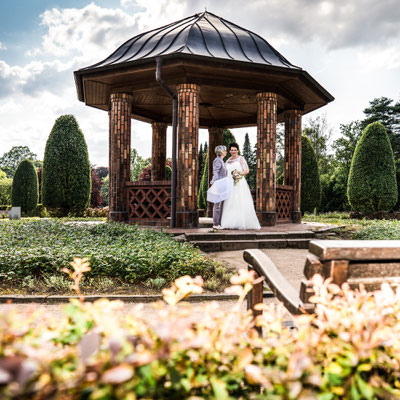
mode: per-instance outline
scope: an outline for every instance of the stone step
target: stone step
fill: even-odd
[[[193,233],[185,233],[185,237],[187,241],[193,242],[204,241],[231,241],[244,240],[251,241],[256,240],[283,239],[298,239],[302,238],[307,239],[311,239],[315,238],[314,232],[306,231],[300,231],[296,232],[225,232]]]
[[[205,252],[232,251],[237,250],[252,249],[256,248],[261,249],[274,249],[287,248],[308,249],[309,243],[313,238],[294,238],[292,239],[271,239],[249,240],[215,240],[191,241],[196,247]]]

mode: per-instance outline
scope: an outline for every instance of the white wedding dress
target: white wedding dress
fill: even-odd
[[[233,186],[232,195],[224,202],[221,223],[222,228],[227,229],[238,229],[242,230],[255,229],[261,229],[260,224],[256,215],[250,189],[244,176]],[[227,171],[227,176],[232,180],[232,171],[236,170],[240,172],[248,172],[248,168],[247,163],[243,157],[240,156],[235,159],[229,158],[226,163]]]

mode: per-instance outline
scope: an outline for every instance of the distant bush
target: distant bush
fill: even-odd
[[[397,189],[396,172],[392,149],[390,143],[385,127],[379,122],[375,122],[366,127],[358,143],[352,160],[348,182],[347,193],[350,204],[353,210],[361,212],[387,211],[391,211],[397,202],[398,196]]]
[[[319,207],[321,199],[321,187],[318,166],[315,153],[310,141],[306,136],[302,136],[301,141],[302,148],[301,161],[301,210],[303,213],[308,212],[312,212]]]
[[[87,146],[82,132],[74,116],[70,115],[65,115],[58,118],[55,123],[46,144],[42,175],[42,201],[45,206],[51,208],[61,208],[66,210],[75,212],[84,211],[88,206],[90,201],[91,181],[91,169],[88,156]]]
[[[31,160],[23,160],[18,166],[14,176],[12,187],[11,202],[13,207],[21,207],[21,211],[24,212],[31,211],[35,209],[38,203],[39,195],[39,190],[37,172]]]
[[[6,174],[2,171],[0,169],[0,204],[11,204],[12,179],[11,178],[7,178]]]
[[[372,293],[351,291],[346,283],[342,288],[323,282],[321,276],[315,276],[313,280],[316,296],[312,299],[317,303],[314,315],[294,316],[296,330],[284,326],[285,313],[272,305],[262,305],[263,315],[256,318],[242,311],[245,298],[252,286],[253,275],[241,269],[239,276],[232,277],[233,286],[227,292],[238,294],[238,302],[228,312],[217,303],[208,303],[198,306],[178,303],[191,294],[201,292],[202,279],[184,276],[176,280],[171,288],[163,290],[165,304],[158,303],[146,308],[138,308],[127,316],[123,312],[124,304],[119,301],[99,300],[92,304],[73,300],[64,309],[65,318],[57,324],[50,318],[35,320],[30,313],[24,316],[16,312],[0,313],[0,360],[2,369],[1,399],[116,399],[213,399],[217,400],[240,399],[330,399],[388,400],[400,397],[399,353],[400,311],[400,288],[395,294],[387,283],[381,290]],[[74,282],[77,288],[84,271],[91,269],[84,261],[76,259],[72,264],[76,275]],[[262,327],[264,336],[259,336],[253,326]]]

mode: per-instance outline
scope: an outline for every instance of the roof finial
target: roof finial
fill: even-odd
[[[205,12],[207,12],[207,7],[205,7]]]

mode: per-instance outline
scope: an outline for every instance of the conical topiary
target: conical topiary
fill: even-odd
[[[348,182],[347,191],[348,200],[353,210],[360,212],[391,211],[395,205],[398,197],[395,165],[392,148],[385,128],[380,122],[374,122],[366,127],[362,135],[357,144],[355,152],[352,160]]]
[[[18,166],[13,179],[11,197],[12,207],[21,207],[22,212],[32,211],[37,207],[39,195],[39,189],[37,173],[33,163],[29,160],[23,160]]]
[[[301,141],[302,148],[301,161],[301,212],[312,212],[319,207],[321,198],[321,187],[318,166],[315,153],[310,141],[306,136],[302,136]]]
[[[88,207],[90,201],[91,181],[91,170],[86,142],[77,122],[73,115],[65,115],[58,118],[55,123],[46,144],[42,176],[42,201],[44,206],[55,208],[61,208],[67,211],[79,212]]]

